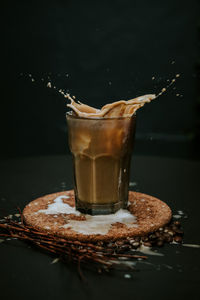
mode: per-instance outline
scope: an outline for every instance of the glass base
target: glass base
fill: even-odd
[[[116,203],[100,204],[89,203],[83,202],[76,198],[76,209],[82,213],[86,214],[95,215],[103,215],[112,214],[116,212],[120,209],[122,208],[125,209],[125,205],[121,202]]]

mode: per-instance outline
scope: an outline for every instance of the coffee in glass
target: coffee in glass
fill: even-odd
[[[76,208],[83,213],[94,214],[107,214],[116,212],[118,209],[127,207],[130,163],[135,131],[136,116],[127,117],[105,118],[85,118],[73,115],[68,112],[67,117],[69,140],[69,144],[73,157],[75,185],[75,190]]]
[[[99,109],[94,108],[84,104],[75,102],[68,94],[67,97],[71,102],[68,106],[73,110],[67,114],[68,131],[69,139],[69,144],[73,157],[74,167],[75,191],[76,209],[84,213],[96,215],[97,214],[108,214],[113,213],[122,208],[127,208],[129,179],[131,155],[133,145],[136,122],[136,116],[135,112],[146,103],[155,98],[155,95],[147,95],[126,101],[122,100],[108,104]]]

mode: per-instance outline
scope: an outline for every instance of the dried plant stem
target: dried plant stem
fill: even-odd
[[[119,258],[136,259],[145,259],[148,257],[144,256],[121,253],[116,253],[115,248],[111,249],[104,246],[98,245],[94,243],[69,240],[53,235],[38,230],[28,225],[23,222],[23,217],[20,210],[21,222],[15,221],[8,218],[4,218],[4,222],[0,224],[0,237],[5,238],[15,238],[24,241],[30,242],[34,245],[48,252],[69,260],[77,262],[78,270],[81,279],[85,280],[83,274],[81,270],[81,263],[92,263],[100,265],[103,268],[109,269],[114,267],[113,261],[117,261]]]
[[[98,242],[94,243],[75,240],[69,240],[62,237],[50,234],[47,232],[42,231],[25,224],[21,210],[18,209],[21,217],[19,221],[13,220],[8,216],[0,220],[0,237],[5,239],[9,238],[13,238],[28,242],[47,252],[60,257],[62,260],[76,262],[80,278],[84,280],[83,274],[81,270],[81,265],[91,263],[97,267],[97,270],[101,272],[103,270],[107,271],[114,267],[123,260],[147,259],[147,257],[143,255],[134,255],[130,250],[136,249],[142,245],[149,247],[154,246],[162,246],[166,243],[170,243],[174,241],[177,243],[182,243],[183,232],[181,229],[181,224],[178,220],[173,220],[163,228],[159,228],[156,232],[147,235],[143,237],[135,237],[122,240],[106,242]]]

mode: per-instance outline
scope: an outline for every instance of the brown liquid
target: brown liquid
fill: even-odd
[[[82,211],[96,214],[96,210],[100,212],[102,207],[103,213],[110,213],[122,207],[126,207],[128,196],[129,170],[133,141],[133,136],[135,128],[135,116],[127,118],[99,119],[87,119],[68,115],[67,117],[69,132],[69,144],[74,160],[75,190],[76,204],[78,209]]]
[[[75,167],[75,171],[76,185],[78,188],[78,197],[80,201],[97,204],[114,203],[124,200],[124,194],[123,192],[125,188],[124,186],[127,181],[129,171],[121,159],[115,158],[111,156],[100,156],[94,159],[90,157],[83,155],[77,155],[74,159]]]

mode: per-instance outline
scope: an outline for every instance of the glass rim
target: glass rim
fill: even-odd
[[[135,112],[132,116],[128,116],[122,117],[124,116],[116,117],[85,117],[74,115],[73,116],[72,111],[68,111],[67,113],[66,111],[66,117],[68,117],[68,116],[75,119],[90,120],[119,120],[132,119],[136,118],[136,114]]]

